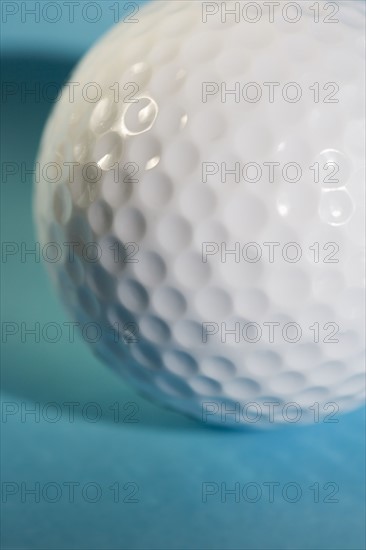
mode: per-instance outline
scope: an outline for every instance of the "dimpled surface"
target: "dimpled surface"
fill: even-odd
[[[63,253],[60,261],[49,264],[51,275],[74,318],[82,324],[97,322],[103,335],[90,344],[96,354],[143,392],[162,403],[199,418],[209,401],[212,411],[256,402],[262,421],[268,420],[266,402],[299,404],[304,422],[314,417],[311,407],[318,402],[324,414],[327,402],[335,402],[341,411],[356,407],[364,400],[364,115],[363,16],[351,4],[343,5],[339,24],[316,24],[307,13],[294,25],[279,17],[271,24],[265,18],[253,25],[213,16],[203,23],[201,2],[154,2],[140,11],[138,24],[120,23],[83,59],[72,76],[74,99],[65,90],[45,129],[39,156],[40,167],[57,162],[63,174],[53,183],[43,176],[36,189],[36,214],[41,242],[74,243],[75,258]],[[269,82],[298,82],[304,93],[300,102],[239,101],[216,92],[202,101],[202,84],[225,82],[228,90],[249,82]],[[203,162],[234,167],[235,163],[298,162],[305,176],[298,183],[288,183],[278,171],[273,182],[264,177],[256,184],[229,177],[223,182],[220,172],[204,180],[202,173]],[[263,255],[256,262],[221,254],[223,245],[232,251],[237,244],[257,243]],[[339,181],[315,183],[311,166],[338,163]],[[323,84],[331,82],[339,84],[338,103],[324,103]],[[302,248],[300,261],[285,261],[281,252],[287,242]],[[284,339],[282,329],[289,322],[301,327],[301,338],[291,335]],[[334,252],[334,244],[324,250],[326,243],[337,243],[337,263],[326,263],[323,258]],[[279,243],[275,259],[271,262],[265,243]],[[319,81],[322,100],[316,102],[309,88]],[[99,84],[102,95],[95,100],[89,82]],[[211,243],[211,254],[203,261],[203,243]],[[283,423],[282,407],[275,407],[274,419]],[[239,341],[224,332],[240,327]],[[314,243],[320,243],[320,261],[314,261]],[[222,422],[221,414],[206,415],[208,421]],[[90,260],[96,252],[87,243],[98,243],[99,256]],[[318,339],[310,327],[316,323],[321,327]],[[125,337],[119,339],[110,327],[118,327]],[[335,324],[337,343],[329,343]],[[72,178],[67,163],[76,163]],[[239,422],[251,422],[249,411]],[[269,323],[278,328],[271,338]],[[252,259],[258,249],[248,247]]]

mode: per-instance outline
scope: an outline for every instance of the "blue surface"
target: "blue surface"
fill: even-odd
[[[103,34],[116,22],[123,21],[127,25],[133,25],[133,20],[138,19],[138,10],[147,0],[100,0],[92,3],[87,0],[55,1],[51,2],[28,0],[2,0],[1,5],[2,28],[0,37],[3,54],[27,52],[36,55],[51,54],[58,57],[68,56],[72,58],[77,58],[81,55]]]
[[[270,432],[240,432],[212,429],[146,402],[92,356],[86,345],[79,338],[70,344],[64,332],[59,343],[36,342],[30,334],[23,343],[18,333],[2,345],[3,412],[11,410],[14,414],[2,415],[2,521],[1,546],[5,549],[208,549],[363,549],[365,545],[365,409],[338,418],[340,422],[302,427],[290,427]],[[2,321],[31,324],[55,322],[62,326],[68,319],[52,289],[42,264],[29,257],[23,263],[18,253],[2,265]],[[23,102],[18,92],[2,105],[2,162],[24,163],[29,169],[34,160],[42,127],[51,105],[31,97]],[[28,28],[17,48],[13,48],[21,33],[17,30],[10,42],[3,68],[3,79],[7,82],[64,82],[74,63],[61,51],[46,57],[39,51],[26,56],[20,52],[37,28]],[[2,182],[2,240],[30,246],[36,241],[32,220],[32,176],[28,173],[23,182],[19,173]],[[221,502],[220,483],[231,489],[239,482],[241,490],[247,483],[254,483],[246,498],[236,502],[233,494]],[[37,482],[44,492],[48,482],[54,484],[36,503],[33,495],[22,494],[22,482],[28,490]],[[102,417],[94,423],[88,420],[81,410],[90,402],[97,404]],[[289,487],[287,500],[281,494],[283,487],[290,482],[298,484],[303,494],[296,503],[287,502],[294,494]],[[100,500],[92,504],[93,486],[82,498],[81,491],[89,483],[95,483],[103,491]],[[202,502],[202,485],[206,482],[219,492]],[[268,499],[268,482],[278,483],[273,503]],[[79,483],[72,503],[65,483]],[[73,421],[69,420],[67,402],[77,403]],[[120,502],[114,502],[115,492],[108,487],[120,483]],[[32,407],[44,412],[38,418],[23,412]],[[333,497],[338,502],[325,502],[336,485],[340,489]],[[55,407],[54,402],[61,413],[61,420],[52,423]],[[59,501],[51,503],[56,488],[63,490]],[[263,491],[261,498],[253,503],[255,486]],[[114,417],[115,402],[121,407],[119,423]],[[314,491],[316,482],[320,487],[319,502],[315,502]],[[128,422],[126,416],[138,407],[133,422]],[[122,502],[138,489],[133,498],[139,502]],[[10,488],[19,490],[15,495],[5,495]],[[50,45],[51,37],[47,31],[43,37]],[[79,43],[82,50],[88,40],[84,37]],[[91,417],[93,410],[91,406],[86,412]],[[7,27],[8,36],[15,31]]]

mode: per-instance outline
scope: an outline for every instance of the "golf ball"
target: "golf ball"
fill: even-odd
[[[269,9],[267,2],[239,2],[155,1],[124,18],[81,61],[62,92],[45,129],[39,153],[40,179],[36,186],[35,207],[40,239],[50,272],[65,303],[95,354],[144,394],[172,408],[208,422],[265,425],[289,422],[308,422],[354,408],[364,401],[364,221],[364,15],[355,2],[319,3],[292,3]]]

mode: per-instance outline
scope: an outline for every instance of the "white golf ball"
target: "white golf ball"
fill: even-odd
[[[135,22],[121,21],[83,59],[65,87],[44,132],[39,157],[41,180],[36,186],[36,218],[48,266],[63,299],[95,353],[142,392],[164,404],[208,422],[258,425],[307,421],[356,407],[364,401],[364,219],[364,15],[355,2],[322,3],[292,3],[273,12],[263,2],[151,2],[134,16]]]

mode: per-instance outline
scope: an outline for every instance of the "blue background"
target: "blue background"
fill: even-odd
[[[321,423],[306,427],[287,427],[269,432],[212,429],[145,401],[93,357],[81,338],[70,344],[65,336],[58,343],[36,342],[30,335],[24,344],[17,334],[2,345],[2,406],[16,413],[2,416],[2,481],[16,483],[20,493],[2,499],[2,548],[59,549],[358,549],[365,548],[365,410],[361,409],[340,418],[338,423]],[[59,23],[51,24],[43,19],[38,23],[29,15],[22,24],[19,12],[2,23],[3,81],[18,84],[18,93],[2,100],[2,162],[24,163],[29,169],[34,161],[42,128],[52,104],[30,96],[22,99],[19,89],[26,83],[64,82],[76,61],[95,39],[113,24],[112,1],[99,2],[103,16],[96,24],[85,22],[77,9],[74,23],[68,23],[65,13]],[[50,285],[43,265],[30,257],[22,264],[19,253],[2,263],[2,321],[28,324],[56,322],[61,324],[69,320]],[[2,179],[2,240],[32,246],[36,240],[32,217],[32,177],[29,173],[24,180],[18,175]],[[74,502],[70,503],[65,485],[60,502],[50,503],[43,498],[38,504],[31,495],[21,502],[20,485],[24,481],[29,489],[34,484],[77,482],[82,486],[91,481],[102,488],[102,498],[96,503],[86,502],[76,489]],[[232,495],[222,504],[219,493],[202,502],[202,482],[226,483],[228,488],[253,482],[265,489],[263,482],[281,483],[271,504],[265,491],[258,502],[235,501]],[[19,411],[53,402],[62,407],[62,419],[51,423],[52,410],[36,419],[30,414],[23,419]],[[130,481],[138,485],[137,503],[122,502],[131,490],[122,488],[120,502],[113,502],[113,493],[108,487],[116,482],[122,486]],[[291,482],[299,484],[303,494],[297,503],[289,503],[281,494],[282,485]],[[97,403],[103,415],[97,422],[90,422],[80,411],[89,402]],[[324,502],[327,481],[339,485],[338,502]],[[75,420],[69,422],[64,402],[77,402]],[[138,407],[135,424],[127,422],[125,417],[132,407],[129,402]],[[320,485],[320,502],[314,502],[314,493],[308,488],[315,483]],[[117,423],[110,406],[120,403],[121,417]]]

